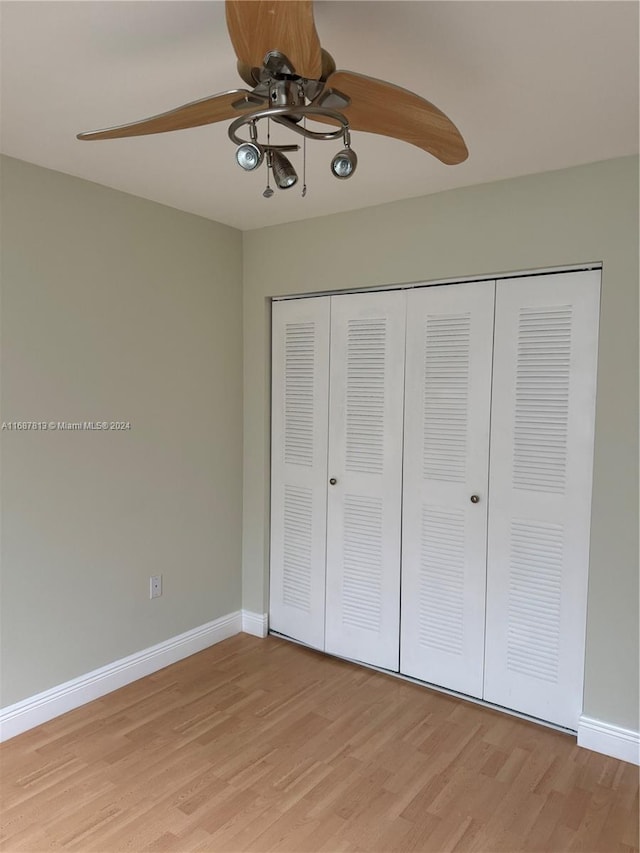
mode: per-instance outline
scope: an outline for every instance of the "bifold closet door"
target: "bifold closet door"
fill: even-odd
[[[408,295],[403,512],[401,667],[402,673],[477,697],[482,697],[483,678],[490,407],[495,282],[425,287]]]
[[[600,275],[599,270],[522,278],[497,284],[492,421],[488,555],[485,699],[576,730],[582,704],[593,452]]]
[[[327,526],[326,651],[396,671],[399,666],[399,614],[403,401],[404,390],[405,292],[394,292],[331,296],[331,357]]]
[[[329,326],[330,306],[329,296],[272,303],[272,443],[270,597],[270,628],[319,649],[324,649],[328,405]]]

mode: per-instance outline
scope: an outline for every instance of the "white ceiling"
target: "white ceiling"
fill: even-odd
[[[1,7],[2,147],[3,153],[245,229],[338,212],[467,185],[638,153],[638,2],[634,0],[557,0],[524,2],[364,0],[316,2],[316,26],[323,46],[332,54],[338,67],[380,77],[412,90],[436,104],[459,126],[470,151],[468,162],[448,167],[412,145],[369,134],[353,133],[351,142],[359,157],[358,171],[349,181],[336,181],[327,168],[339,142],[308,142],[307,198],[301,199],[299,187],[263,199],[264,169],[246,174],[236,166],[225,123],[164,134],[112,141],[78,142],[75,133],[133,121],[221,91],[245,86],[237,75],[221,0],[47,1],[3,0]],[[300,173],[299,154],[291,156]]]

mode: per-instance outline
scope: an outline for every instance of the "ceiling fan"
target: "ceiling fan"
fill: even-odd
[[[280,189],[290,188],[298,181],[297,174],[284,152],[298,150],[298,145],[276,145],[270,143],[269,120],[273,121],[310,140],[342,139],[344,148],[331,160],[331,173],[340,180],[352,177],[357,165],[357,157],[351,146],[350,130],[365,131],[402,140],[423,149],[447,165],[459,164],[469,156],[464,140],[453,122],[435,106],[418,95],[385,81],[348,71],[337,70],[332,56],[321,47],[314,21],[312,0],[226,0],[226,22],[236,55],[238,74],[251,89],[235,89],[190,103],[153,117],[107,129],[79,133],[79,140],[102,140],[166,132],[230,120],[229,137],[237,145],[236,160],[243,169],[250,171],[267,162],[267,187],[263,194],[270,198],[269,171]],[[333,126],[332,130],[320,131],[307,128],[307,119]],[[268,139],[259,142],[257,125],[266,119]],[[244,140],[237,132],[248,126],[249,138]]]

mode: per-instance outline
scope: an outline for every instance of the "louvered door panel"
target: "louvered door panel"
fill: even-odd
[[[399,641],[400,535],[402,458],[402,418],[405,314],[406,294],[399,292],[336,296],[331,299],[331,374],[328,478],[336,478],[336,485],[328,485],[327,531],[326,650],[338,655],[397,670]]]
[[[591,271],[525,278],[497,284],[491,452],[485,686],[485,699],[576,730],[582,703],[594,424],[600,272]]]
[[[413,291],[408,296],[403,517],[401,671],[406,674],[478,697],[482,695],[483,668],[488,460],[494,294],[495,282],[429,287]],[[471,503],[471,495],[478,495],[479,502]]]
[[[273,338],[272,361],[272,456],[270,602],[270,628],[320,649],[324,647],[327,436],[328,399],[329,323],[330,297],[274,302],[272,316]]]

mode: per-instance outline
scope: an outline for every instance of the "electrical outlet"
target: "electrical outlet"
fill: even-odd
[[[157,576],[150,576],[150,593],[149,595],[150,599],[156,598],[162,596],[162,574]]]

